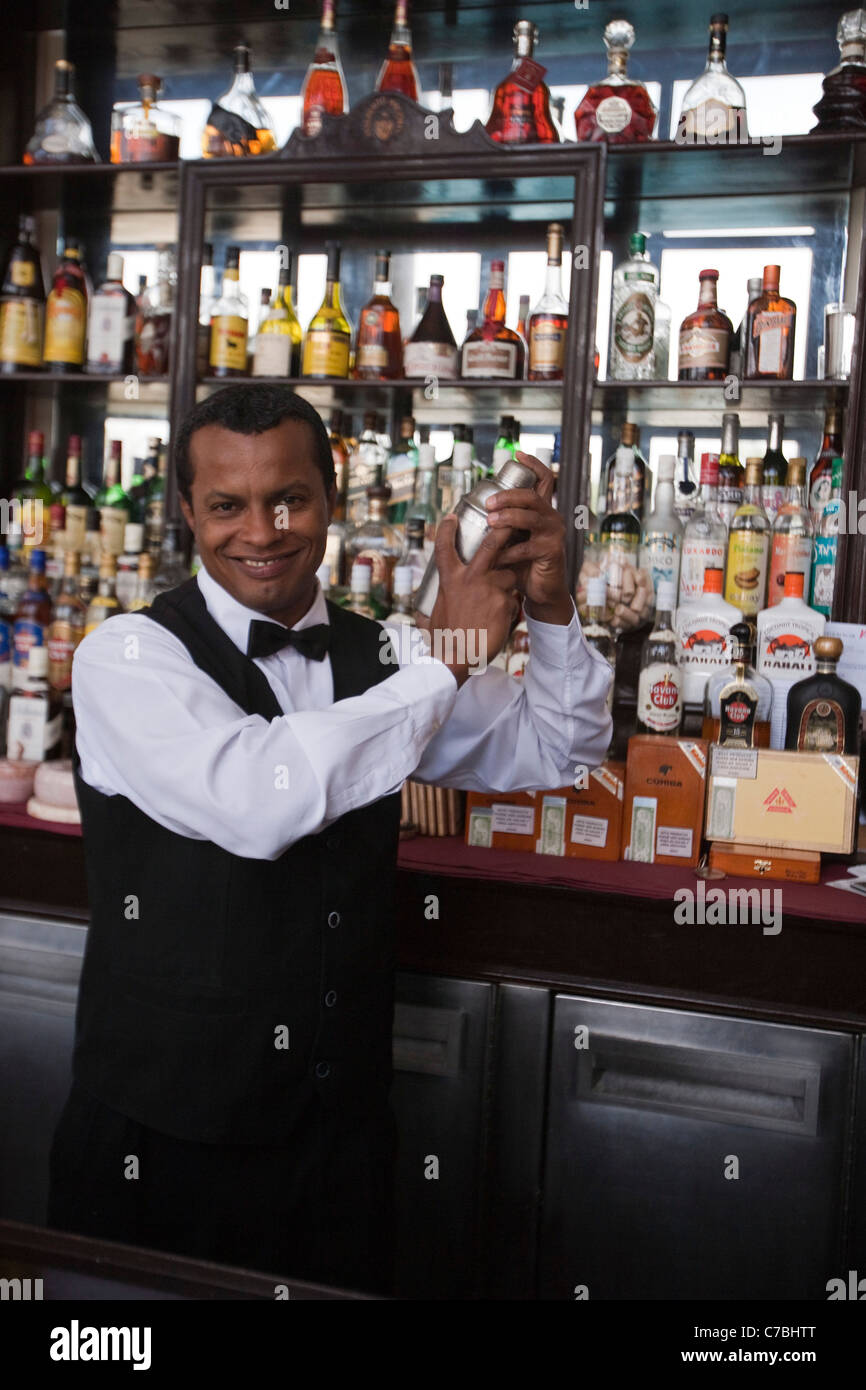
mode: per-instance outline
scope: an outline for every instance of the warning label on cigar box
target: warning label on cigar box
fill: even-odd
[[[492,811],[492,831],[531,836],[535,834],[535,806],[521,806],[498,802],[493,804]]]

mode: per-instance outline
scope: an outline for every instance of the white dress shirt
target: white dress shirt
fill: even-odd
[[[491,667],[467,680],[460,689],[447,666],[419,646],[420,634],[413,629],[411,650],[395,625],[383,625],[395,641],[394,673],[361,695],[335,703],[330,656],[318,663],[290,647],[257,661],[284,714],[271,720],[245,713],[194,661],[178,637],[140,613],[109,618],[79,644],[73,661],[72,688],[82,779],[105,794],[122,794],[160,825],[189,838],[208,840],[239,856],[273,860],[299,838],[318,832],[343,814],[399,790],[405,778],[481,791],[553,788],[573,783],[576,764],[598,765],[610,741],[611,721],[604,702],[612,675],[607,662],[585,641],[575,612],[568,627],[529,620],[530,658],[522,680]],[[197,577],[209,614],[243,653],[247,650],[249,623],[268,616],[242,606],[201,568]],[[321,588],[297,628],[329,621]]]

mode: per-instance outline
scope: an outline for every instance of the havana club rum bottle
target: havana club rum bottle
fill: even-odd
[[[562,292],[562,261],[563,227],[558,223],[552,223],[547,230],[547,272],[544,293],[529,317],[527,324],[529,348],[528,380],[561,380],[563,376],[565,347],[568,324],[568,303]]]
[[[380,70],[376,84],[376,92],[399,92],[411,100],[418,102],[420,91],[420,85],[412,54],[412,41],[408,21],[408,0],[397,0],[394,22],[388,52]]]
[[[484,303],[481,322],[467,336],[461,348],[461,376],[468,377],[523,379],[525,352],[523,341],[518,333],[505,326],[506,304],[504,289],[504,260],[491,261],[489,288]]]
[[[372,297],[361,311],[357,335],[353,375],[356,379],[379,380],[393,380],[403,376],[403,352],[399,313],[391,298],[391,285],[389,272],[390,252],[381,250],[376,253],[376,270]]]
[[[665,580],[659,585],[656,616],[653,629],[643,643],[637,701],[637,733],[642,734],[661,734],[674,736],[678,733],[682,716],[682,679],[677,660],[678,639],[673,627],[673,614],[676,604],[676,586]]]
[[[341,63],[335,27],[335,0],[323,0],[321,26],[314,55],[305,75],[302,91],[302,131],[305,136],[315,136],[320,132],[323,114],[340,115],[349,110],[346,82]]]
[[[727,373],[733,326],[730,319],[717,306],[717,284],[719,272],[713,268],[700,271],[700,290],[698,308],[683,320],[679,334],[678,381],[723,381]]]
[[[645,85],[626,75],[628,54],[636,36],[633,26],[623,18],[608,23],[604,31],[604,40],[608,53],[608,73],[606,79],[591,86],[574,112],[577,141],[607,141],[613,143],[646,141],[651,138],[657,113]]]
[[[515,54],[510,74],[497,86],[494,96],[492,112],[486,124],[487,133],[495,140],[503,144],[559,143],[559,136],[551,114],[549,92],[544,80],[546,69],[532,58],[534,47],[538,40],[538,29],[531,21],[521,20],[516,23],[513,32]]]

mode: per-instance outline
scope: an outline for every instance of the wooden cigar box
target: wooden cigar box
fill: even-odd
[[[488,848],[534,852],[539,831],[540,793],[528,792],[498,793],[483,793],[469,792],[467,796],[465,828],[465,841],[467,845]]]
[[[788,850],[759,845],[713,843],[710,848],[709,861],[710,866],[733,876],[770,879],[793,882],[818,883],[820,879],[820,854],[814,851],[800,850]]]
[[[846,854],[854,848],[856,825],[856,797],[859,760],[856,756],[766,749],[740,750],[712,747],[707,802],[707,839],[743,845],[765,845],[783,849]]]
[[[568,789],[566,796],[565,857],[618,861],[620,854],[626,764],[610,761],[588,773],[587,787],[576,790]]]
[[[653,862],[681,867],[698,863],[701,849],[708,745],[703,739],[680,739],[658,735],[636,735],[629,739],[621,841],[622,858],[637,862]]]

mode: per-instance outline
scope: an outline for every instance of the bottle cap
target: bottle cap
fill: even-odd
[[[110,281],[117,281],[122,282],[124,261],[122,255],[117,252],[112,252],[108,254],[107,263],[107,279]]]
[[[763,481],[763,459],[748,458],[746,462],[745,482],[747,486],[761,486]]]
[[[709,567],[704,570],[703,583],[703,593],[708,594],[721,594],[723,590],[723,572],[721,568]]]
[[[115,577],[117,568],[115,555],[104,551],[100,554],[99,565],[99,575],[100,579]]]
[[[634,455],[632,450],[628,445],[622,444],[617,448],[614,473],[619,476],[631,476],[634,466]]]
[[[354,592],[369,592],[372,584],[372,559],[363,557],[353,562],[351,574],[351,587]]]
[[[44,434],[40,431],[31,431],[28,435],[28,456],[32,457],[36,455],[42,456],[44,448]]]
[[[28,678],[43,678],[47,676],[49,660],[47,646],[34,646],[29,649],[26,673]]]
[[[719,464],[719,458],[718,454],[703,453],[701,457],[701,463],[700,480],[702,485],[714,486],[718,486]]]
[[[780,279],[780,265],[766,265],[763,269],[763,284],[778,287]]]
[[[641,233],[637,232],[630,235],[629,244],[629,248],[632,254],[643,254],[646,249],[646,236]]]
[[[672,582],[668,580],[661,580],[658,586],[656,601],[656,610],[662,612],[672,612],[676,607],[677,592],[676,585]]]
[[[639,437],[639,428],[634,422],[626,421],[621,428],[621,444],[630,446],[637,445]]]
[[[752,631],[748,623],[744,622],[740,622],[733,625],[730,630],[730,635],[734,640],[735,644],[748,649],[752,644]]]
[[[788,487],[795,486],[803,486],[805,483],[807,464],[806,458],[801,456],[794,456],[789,460],[786,478],[786,484]]]
[[[131,522],[125,525],[124,532],[124,551],[127,553],[138,553],[143,549],[144,537],[144,524]]]
[[[472,461],[472,445],[467,441],[457,441],[454,445],[453,450],[452,467],[461,469],[470,468]]]
[[[413,516],[409,516],[406,521],[406,526],[405,526],[407,538],[414,539],[423,538],[426,528],[426,522],[423,517]]]
[[[69,455],[80,456],[82,451],[82,440],[80,435],[71,435],[68,437],[67,454]]]
[[[672,482],[674,478],[675,474],[677,459],[675,455],[666,454],[659,456],[658,465],[658,482]]]
[[[419,469],[431,469],[435,467],[435,450],[433,445],[429,443],[421,443],[418,447],[419,460],[418,465]]]
[[[793,571],[789,571],[785,573],[784,586],[784,597],[798,598],[802,599],[804,592],[804,585],[805,577],[802,572]]]
[[[414,587],[413,581],[414,577],[414,572],[411,566],[401,566],[399,565],[395,567],[393,580],[393,590],[394,594],[404,596],[411,595]]]
[[[588,579],[586,589],[587,601],[588,607],[602,607],[606,606],[607,586],[605,575],[592,577]]]
[[[494,470],[498,472],[498,467],[511,460],[512,456],[510,449],[504,446],[494,447],[492,463]]]
[[[841,657],[844,649],[842,641],[838,638],[821,636],[814,643],[814,653],[818,661],[837,663]]]
[[[719,271],[716,269],[709,268],[711,269],[704,269],[699,272],[699,280],[710,279],[717,282],[719,276]]]

